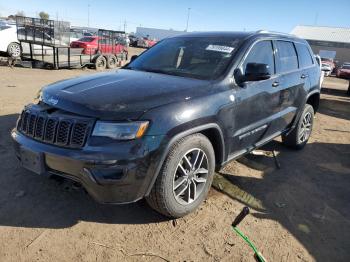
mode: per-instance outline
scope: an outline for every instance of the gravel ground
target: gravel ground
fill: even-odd
[[[176,221],[166,219],[152,210],[142,201],[134,204],[116,206],[96,204],[81,188],[69,181],[52,179],[35,175],[21,168],[14,155],[10,137],[10,132],[24,104],[31,102],[40,87],[58,80],[96,72],[93,70],[47,70],[0,67],[0,244],[0,261],[199,261],[254,261],[252,251],[230,228],[233,217],[246,205],[251,207],[251,214],[238,226],[255,244],[268,261],[350,261],[350,98],[345,94],[347,81],[333,78],[326,78],[321,98],[320,112],[316,116],[314,131],[309,143],[303,151],[293,151],[282,146],[279,139],[273,141],[255,154],[251,154],[229,164],[216,175],[213,188],[207,200],[196,212]],[[272,148],[276,152],[281,168],[277,169],[271,153]],[[139,53],[140,49],[132,49],[132,53]]]

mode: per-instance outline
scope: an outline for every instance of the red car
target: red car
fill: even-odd
[[[137,46],[140,47],[149,48],[156,44],[157,42],[157,41],[149,39],[146,37],[142,38],[137,41]]]
[[[97,36],[87,36],[75,41],[71,42],[70,47],[73,48],[83,48],[82,53],[83,54],[96,54],[98,51],[103,54],[106,53],[119,54],[124,52],[127,53],[127,47],[124,45],[120,43],[116,42],[116,44],[114,45],[110,43],[109,39],[101,38]]]
[[[336,74],[337,76],[337,77],[341,78],[345,78],[350,79],[350,64],[347,64],[343,65],[338,69]]]

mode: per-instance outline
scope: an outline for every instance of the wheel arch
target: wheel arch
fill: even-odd
[[[315,92],[308,95],[307,99],[306,103],[311,105],[313,107],[315,114],[318,110],[320,101],[320,94],[319,92]]]
[[[215,155],[216,167],[220,167],[224,160],[225,152],[225,148],[224,137],[221,129],[218,124],[214,123],[209,123],[186,130],[177,134],[170,139],[165,147],[165,149],[162,154],[159,162],[155,168],[154,175],[150,183],[146,192],[145,196],[149,195],[150,192],[160,172],[162,166],[171,148],[175,143],[177,141],[185,137],[193,134],[200,133],[207,137],[211,143],[213,147]]]

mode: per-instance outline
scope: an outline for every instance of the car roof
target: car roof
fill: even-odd
[[[263,30],[259,30],[257,31],[222,31],[200,32],[194,32],[182,34],[175,36],[169,38],[186,37],[223,37],[241,39],[248,38],[253,37],[251,38],[270,37],[276,37],[286,39],[288,39],[292,41],[302,42],[306,42],[307,41],[294,35],[278,32],[269,31]]]

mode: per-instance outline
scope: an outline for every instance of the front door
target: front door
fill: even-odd
[[[232,136],[230,154],[231,158],[242,153],[252,148],[268,134],[273,133],[271,129],[271,124],[278,115],[281,100],[280,85],[280,76],[276,74],[274,51],[272,41],[268,40],[255,42],[239,67],[244,75],[247,63],[263,63],[269,66],[271,77],[270,79],[257,81],[245,82],[242,87],[237,87],[237,99],[235,105],[233,116],[234,130]]]

